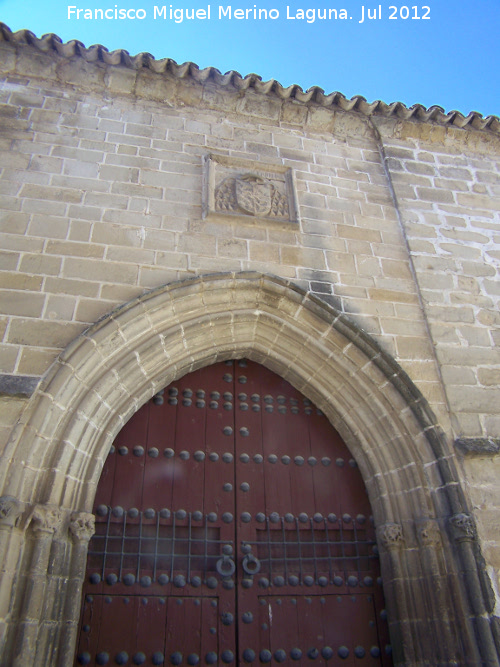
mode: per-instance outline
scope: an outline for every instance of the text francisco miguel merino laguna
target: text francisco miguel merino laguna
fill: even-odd
[[[369,20],[388,18],[383,15],[382,5],[374,6],[369,8],[362,5],[357,16],[353,16],[346,9],[326,8],[312,8],[304,9],[287,6],[281,15],[279,9],[258,8],[255,4],[252,8],[236,8],[230,5],[225,6],[221,5],[212,7],[209,3],[205,8],[179,8],[172,5],[154,6],[152,18],[157,19],[170,20],[176,23],[181,23],[185,20],[209,20],[213,18],[220,20],[275,20],[281,18],[292,20],[304,20],[310,24],[318,20],[356,20],[360,23]],[[73,5],[67,7],[67,20],[142,20],[147,18],[147,10],[142,8],[121,8],[117,5],[103,9],[95,8],[81,8]],[[427,16],[418,17],[417,18],[427,18]]]

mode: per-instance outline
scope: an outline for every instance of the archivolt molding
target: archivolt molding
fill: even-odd
[[[5,480],[4,492],[30,502],[46,502],[82,512],[91,508],[92,492],[112,439],[132,414],[164,385],[201,366],[235,356],[248,356],[283,376],[319,406],[344,438],[359,463],[371,495],[380,498],[384,520],[410,519],[403,505],[398,508],[398,491],[414,489],[412,515],[434,513],[429,495],[421,491],[427,486],[423,466],[440,466],[441,485],[454,484],[444,440],[430,408],[404,371],[346,316],[282,279],[250,273],[207,276],[162,287],[114,311],[79,337],[62,354],[34,396],[10,447],[11,473]],[[461,499],[452,499],[452,507],[441,508],[447,515],[465,510]],[[23,470],[28,469],[34,472],[27,485]]]
[[[230,358],[248,357],[279,374],[320,407],[348,445],[363,474],[377,523],[383,575],[389,607],[394,617],[391,633],[398,647],[394,663],[400,664],[450,664],[439,637],[446,636],[446,646],[467,651],[478,665],[482,655],[493,665],[499,663],[487,619],[490,603],[482,592],[481,571],[475,565],[475,539],[447,539],[447,527],[464,530],[461,516],[470,517],[453,464],[453,457],[430,408],[404,371],[366,334],[341,313],[283,279],[254,273],[203,276],[158,288],[116,310],[82,334],[60,356],[32,398],[8,446],[8,465],[2,466],[4,496],[16,497],[23,505],[64,509],[75,550],[70,570],[75,572],[73,593],[66,603],[74,622],[78,612],[73,599],[80,588],[87,542],[94,528],[90,511],[104,460],[116,434],[136,410],[170,382],[198,368]],[[431,542],[440,546],[442,557],[437,560],[430,556],[414,557]],[[71,655],[74,638],[72,629],[62,638],[63,654]],[[442,543],[433,537],[436,526],[442,531]],[[425,639],[432,629],[436,642]],[[36,520],[45,527],[43,511]],[[40,642],[37,654],[48,651]],[[59,522],[47,522],[49,532]],[[433,618],[421,621],[432,610]]]

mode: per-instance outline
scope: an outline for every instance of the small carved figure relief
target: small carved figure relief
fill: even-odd
[[[475,537],[475,528],[473,520],[471,516],[464,513],[460,513],[450,517],[450,522],[452,529],[454,539],[458,541],[469,540],[473,540]]]
[[[382,545],[387,549],[392,549],[403,545],[404,541],[402,528],[400,524],[389,522],[379,527],[377,530],[378,537]]]
[[[436,546],[440,544],[441,540],[441,536],[438,524],[435,520],[427,519],[423,519],[418,522],[416,527],[418,540],[424,546]]]
[[[87,513],[73,514],[69,524],[69,530],[73,537],[77,540],[89,541],[95,532],[95,518],[93,514]]]
[[[53,533],[60,528],[64,517],[63,513],[60,509],[43,505],[37,505],[34,509],[32,520],[32,527],[34,532],[46,532]]]
[[[0,526],[13,527],[22,511],[21,503],[15,498],[11,496],[2,496],[0,499]]]

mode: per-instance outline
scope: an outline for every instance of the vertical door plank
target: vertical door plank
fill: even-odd
[[[191,651],[192,643],[186,629],[190,626],[190,621],[185,601],[183,597],[172,596],[167,599],[167,618],[165,652],[165,664],[186,664],[186,659]]]
[[[96,595],[86,594],[83,598],[83,604],[81,620],[81,630],[76,654],[77,664],[85,664],[83,661],[79,662],[77,657],[83,654],[88,654],[93,661],[98,651],[101,626],[100,622],[102,613],[103,595]]]
[[[172,508],[172,496],[174,473],[174,458],[170,456],[170,452],[175,450],[175,433],[176,429],[178,396],[173,390],[170,394],[168,389],[164,392],[162,405],[150,404],[147,440],[147,452],[142,500],[144,508],[153,508],[157,510]]]
[[[146,655],[146,664],[151,664],[151,660],[153,655],[163,654],[165,642],[165,638],[167,623],[167,606],[165,597],[151,596],[138,597],[136,639],[136,652]]]
[[[216,598],[201,598],[201,639],[200,656],[202,664],[218,664],[219,656],[219,652],[217,628],[218,623],[217,602]],[[216,663],[208,661],[213,659],[216,655]]]
[[[144,454],[139,454],[140,450],[135,448],[145,448],[147,441],[147,432],[149,413],[149,405],[146,406],[133,415],[127,424],[118,435],[115,442],[116,456],[115,478],[111,500],[112,507],[120,506],[125,510],[133,507],[140,508],[142,496],[144,461]]]
[[[100,622],[100,631],[98,652],[107,653],[110,657],[110,663],[116,660],[116,656],[121,653],[126,653],[129,658],[136,652],[136,630],[139,599],[133,596],[105,596],[103,600],[102,611]]]
[[[321,655],[321,650],[325,644],[325,640],[323,634],[322,615],[322,611],[318,597],[303,595],[297,598],[298,614],[298,629],[300,646],[303,652],[303,659],[311,663],[314,659],[314,664],[318,664],[322,665],[326,664]]]

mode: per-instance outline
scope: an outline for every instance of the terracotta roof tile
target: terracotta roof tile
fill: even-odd
[[[420,104],[407,107],[400,102],[387,104],[379,100],[368,103],[364,97],[358,95],[349,99],[339,92],[325,93],[321,87],[314,86],[305,91],[295,83],[285,88],[277,80],[262,81],[262,77],[252,73],[242,77],[236,70],[222,74],[217,68],[209,67],[200,70],[196,64],[188,62],[179,65],[176,61],[168,58],[157,60],[150,54],[145,52],[132,56],[126,50],[120,49],[111,52],[102,45],[93,45],[87,48],[82,42],[75,40],[63,43],[60,37],[52,33],[44,35],[40,38],[27,29],[13,32],[4,24],[0,22],[0,40],[19,45],[30,45],[42,52],[56,51],[60,57],[69,58],[77,56],[88,62],[101,62],[110,66],[122,66],[136,70],[147,68],[160,75],[168,72],[176,78],[190,78],[201,84],[211,81],[222,87],[231,87],[242,91],[251,89],[260,94],[277,97],[283,100],[292,99],[302,103],[312,102],[324,107],[338,108],[345,111],[357,111],[367,116],[376,115],[399,118],[403,120],[414,120],[437,123],[441,125],[478,130],[487,130],[500,135],[500,118],[492,115],[484,117],[480,113],[472,111],[466,116],[457,111],[446,112],[440,105],[427,108]]]

